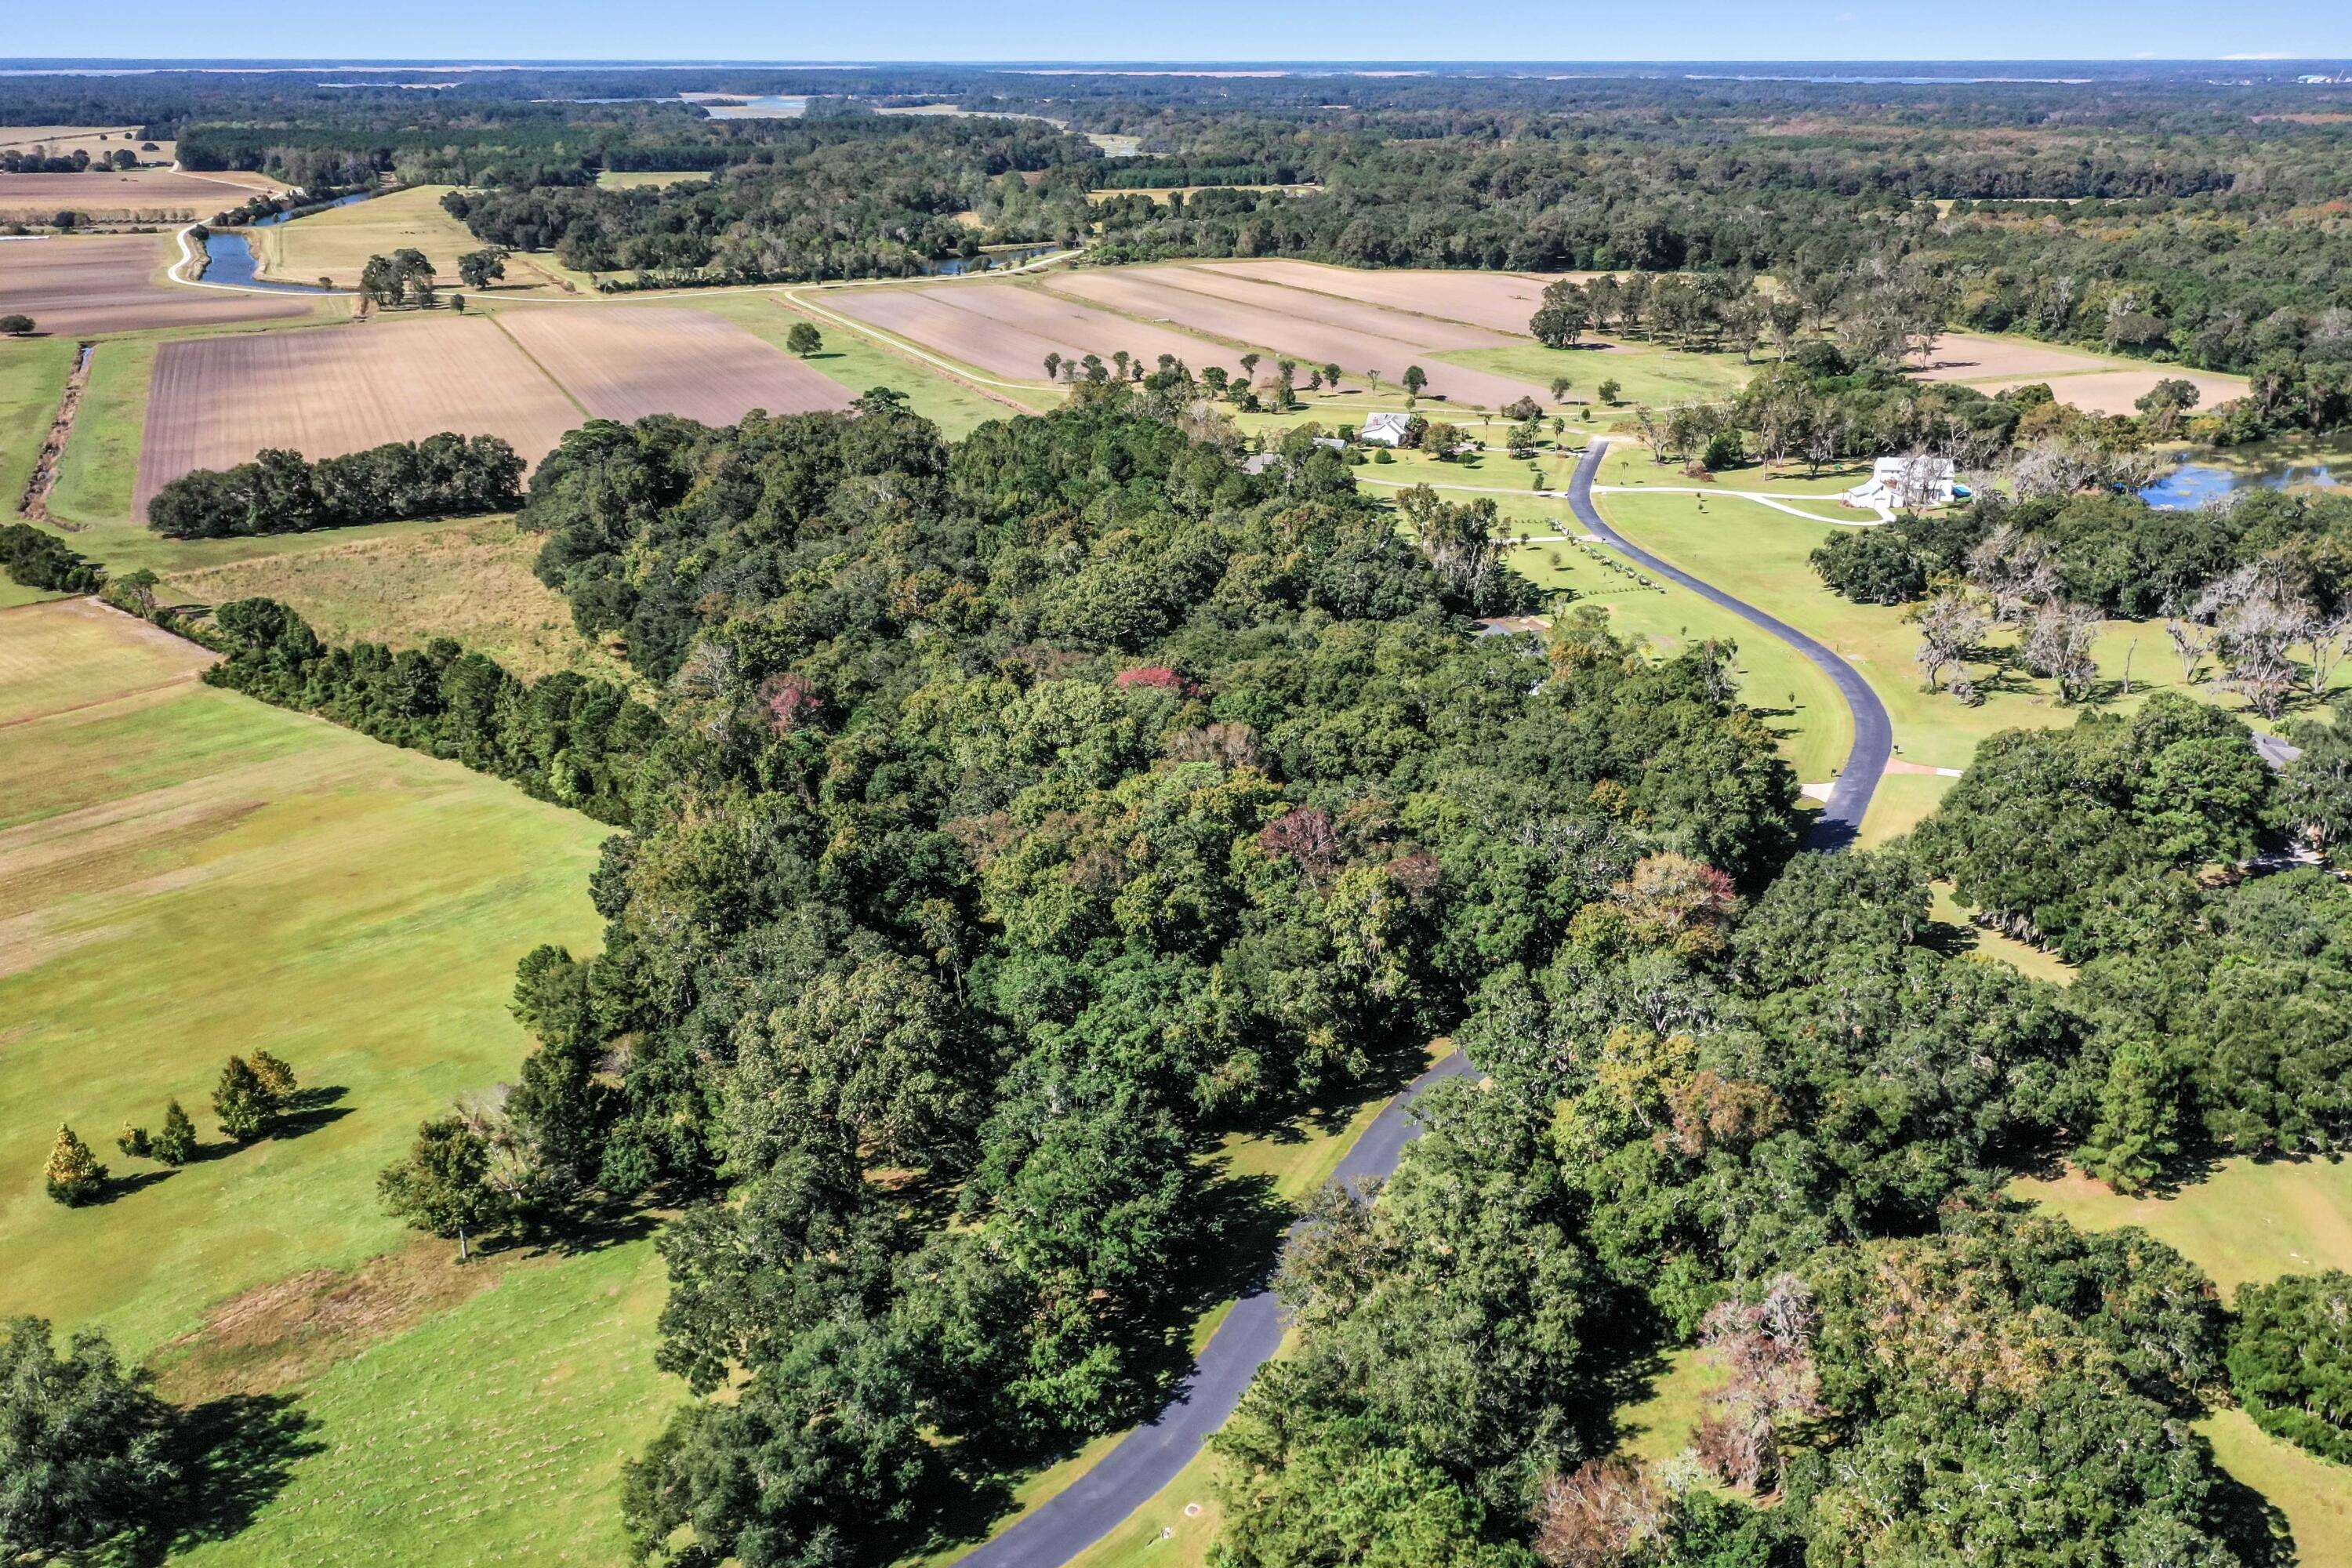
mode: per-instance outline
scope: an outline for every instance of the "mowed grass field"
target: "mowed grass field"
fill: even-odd
[[[651,1364],[664,1271],[641,1227],[572,1253],[492,1252],[460,1268],[447,1243],[409,1236],[379,1212],[373,1183],[424,1116],[511,1075],[528,1042],[507,1011],[515,959],[542,939],[592,949],[597,927],[584,890],[603,827],[478,775],[194,682],[202,650],[81,600],[0,612],[0,1160],[21,1177],[0,1187],[0,1310],[107,1330],[129,1355],[155,1360],[167,1395],[215,1414],[237,1398],[249,1510],[194,1525],[172,1560],[199,1564],[624,1563],[615,1488],[620,1463],[641,1449],[682,1391]],[[287,1058],[313,1095],[285,1136],[238,1150],[218,1137],[207,1097],[222,1059],[258,1046]],[[70,1211],[48,1202],[34,1177],[60,1119],[68,1119],[111,1168],[116,1188],[104,1204]],[[205,1144],[199,1162],[169,1174],[111,1146],[126,1118],[153,1126],[172,1095],[194,1114]]]
[[[676,184],[698,184],[710,183],[714,176],[709,171],[618,171],[607,169],[600,172],[596,184],[602,188],[616,190],[667,186]]]
[[[12,519],[59,405],[61,394],[79,353],[75,342],[53,339],[0,340],[0,519]]]
[[[457,259],[461,255],[482,248],[484,244],[441,207],[440,199],[452,187],[425,184],[248,231],[262,277],[310,283],[324,276],[345,287],[355,286],[369,257],[410,247],[425,252],[444,284],[457,286]],[[511,260],[508,283],[519,282]]]
[[[349,1267],[400,1243],[404,1233],[374,1204],[373,1178],[434,1110],[513,1072],[529,1043],[506,1009],[515,961],[542,940],[593,949],[598,928],[584,890],[604,828],[469,772],[194,682],[200,649],[79,599],[0,613],[0,1167],[20,1174],[0,1189],[0,1234],[9,1237],[0,1309],[107,1328],[134,1355],[194,1328],[214,1304],[305,1268]],[[232,1150],[217,1136],[207,1097],[226,1057],[266,1046],[324,1096],[299,1135]],[[60,1121],[69,1121],[133,1189],[82,1210],[51,1204],[35,1178]],[[208,1157],[175,1173],[119,1155],[112,1137],[127,1120],[154,1127],[175,1095],[196,1119]]]
[[[329,641],[343,645],[362,639],[408,648],[445,636],[489,657],[524,679],[567,669],[625,683],[633,679],[625,666],[577,633],[569,605],[530,571],[544,540],[519,530],[511,518],[399,523],[304,538],[310,548],[176,571],[164,577],[162,591],[168,603],[212,605],[247,596],[269,596],[296,609]]]

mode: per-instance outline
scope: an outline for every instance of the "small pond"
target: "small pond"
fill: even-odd
[[[2192,510],[2223,499],[2235,492],[2256,487],[2279,489],[2308,485],[2333,488],[2352,481],[2352,462],[2282,462],[2265,467],[2235,467],[2211,463],[2184,462],[2156,482],[2137,491],[2140,498],[2158,510]]]
[[[302,216],[309,216],[335,207],[346,206],[369,200],[380,193],[369,191],[363,191],[339,197],[326,203],[301,206],[264,218],[254,220],[247,226],[257,227],[277,226],[289,221],[299,213]]]

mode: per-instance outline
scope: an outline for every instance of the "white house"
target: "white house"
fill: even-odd
[[[1400,446],[1407,432],[1411,416],[1406,413],[1384,411],[1370,413],[1366,416],[1359,431],[1359,440],[1364,444],[1394,447]]]
[[[1891,508],[1917,509],[1948,504],[1967,492],[1956,483],[1955,463],[1948,458],[1916,455],[1908,457],[1882,457],[1874,461],[1871,480],[1845,492],[1841,499],[1848,505],[1868,509]]]

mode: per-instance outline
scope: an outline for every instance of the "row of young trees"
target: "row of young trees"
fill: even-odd
[[[288,449],[263,449],[253,460],[225,470],[195,469],[162,486],[147,505],[147,523],[153,531],[175,538],[214,538],[307,531],[423,517],[460,516],[510,510],[520,504],[526,464],[502,438],[446,432],[414,442],[390,442],[363,451],[313,460]]]
[[[257,1050],[250,1058],[231,1055],[213,1092],[212,1102],[222,1132],[241,1145],[270,1134],[296,1100],[297,1082],[289,1066],[266,1050]],[[46,1191],[52,1200],[68,1206],[79,1206],[101,1199],[109,1185],[109,1172],[69,1125],[61,1125],[44,1170]],[[194,1124],[175,1098],[168,1102],[160,1131],[151,1134],[145,1127],[126,1123],[115,1141],[126,1157],[152,1160],[173,1169],[194,1160],[199,1150]]]

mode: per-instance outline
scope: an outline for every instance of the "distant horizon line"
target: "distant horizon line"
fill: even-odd
[[[1969,67],[2348,64],[2352,57],[2264,51],[2210,56],[2065,57],[2062,56],[1906,57],[1794,56],[1720,58],[1635,57],[1565,59],[1417,56],[1349,58],[1304,57],[1030,58],[723,58],[314,55],[307,56],[223,55],[107,56],[92,55],[0,56],[0,68],[39,68],[68,73],[78,68],[647,68],[677,69],[730,68],[844,69],[909,68],[1202,70],[1300,68],[1394,70],[1402,67],[1589,69],[1598,67],[1716,68],[1922,66],[1948,68]]]

